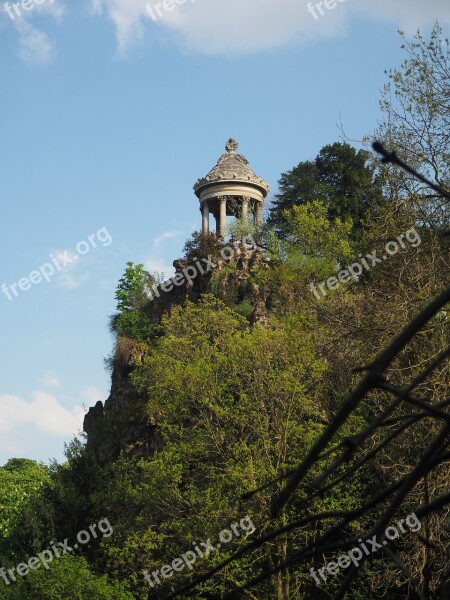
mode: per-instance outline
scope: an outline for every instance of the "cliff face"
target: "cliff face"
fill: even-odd
[[[146,410],[146,398],[131,385],[130,374],[138,367],[147,348],[147,344],[134,340],[121,338],[118,342],[113,363],[111,392],[105,403],[99,401],[95,406],[90,408],[84,419],[84,431],[87,436],[87,446],[103,461],[114,459],[121,453],[130,454],[134,456],[148,456],[161,445],[156,420],[149,417]],[[215,268],[204,274],[198,274],[191,282],[186,281],[168,292],[158,289],[159,295],[154,297],[143,309],[153,323],[158,324],[164,315],[169,315],[174,307],[182,305],[188,300],[197,303],[203,294],[212,293],[229,305],[248,318],[251,324],[267,322],[268,294],[262,285],[256,282],[252,274],[256,268],[269,269],[269,264],[259,248],[249,250],[245,245],[232,259],[217,261]],[[177,274],[182,275],[189,263],[183,260],[177,260],[173,263]]]

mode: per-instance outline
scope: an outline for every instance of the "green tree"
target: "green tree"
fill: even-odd
[[[98,600],[133,600],[132,594],[128,592],[124,585],[104,575],[99,576],[93,572],[85,558],[80,556],[66,555],[52,561],[48,569],[42,568],[30,571],[26,578],[18,578],[17,582],[12,582],[8,586],[0,579],[1,596],[3,600],[66,600],[84,600],[91,598]]]
[[[128,262],[124,274],[119,281],[116,291],[117,309],[119,311],[112,319],[112,327],[119,337],[131,338],[135,340],[149,341],[153,336],[155,328],[144,309],[149,300],[149,293],[152,286],[156,283],[156,279],[145,270],[143,264],[136,264]]]
[[[348,144],[338,142],[322,148],[314,161],[301,162],[291,170],[283,173],[279,182],[279,189],[269,213],[268,226],[274,228],[279,236],[284,237],[287,228],[286,209],[320,200],[327,206],[329,219],[333,220],[338,217],[344,222],[349,217],[353,223],[353,237],[358,238],[364,217],[370,208],[382,203],[381,187],[378,183],[374,167],[369,164],[370,153],[365,150],[357,150]]]
[[[124,274],[119,281],[115,295],[117,302],[117,311],[122,312],[139,309],[148,301],[148,291],[155,281],[153,277],[145,270],[143,264],[135,264],[129,261],[125,270]]]
[[[32,460],[15,458],[8,461],[0,470],[0,555],[13,559],[17,548],[17,539],[16,532],[22,528],[24,515],[29,513],[33,525],[32,530],[36,532],[46,525],[49,520],[42,515],[32,514],[30,508],[34,502],[40,501],[46,488],[50,482],[49,471],[46,465]],[[44,523],[39,522],[39,516],[43,518]],[[30,530],[29,535],[33,537]]]
[[[407,162],[444,188],[450,189],[450,96],[448,83],[450,79],[450,41],[445,38],[441,27],[436,23],[429,37],[424,37],[419,31],[412,39],[400,32],[406,57],[400,67],[386,71],[389,80],[385,85],[381,102],[383,118],[376,134],[390,149],[395,150]],[[409,214],[418,221],[438,231],[448,227],[450,219],[450,203],[398,167],[387,166],[382,170],[385,193],[395,205],[395,209]]]
[[[328,210],[325,202],[313,201],[302,205],[297,205],[285,211],[284,216],[286,223],[286,237],[281,243],[287,262],[295,266],[305,275],[313,274],[317,278],[324,278],[332,269],[336,270],[342,262],[349,259],[352,254],[350,239],[352,227],[352,220],[348,217],[344,220],[337,216],[332,222],[328,218]]]
[[[243,491],[256,487],[290,469],[305,453],[327,421],[327,400],[322,386],[326,365],[314,354],[317,320],[293,317],[288,323],[274,320],[273,326],[249,328],[247,321],[214,297],[205,295],[200,302],[177,308],[162,323],[163,334],[151,348],[132,378],[138,390],[148,396],[148,414],[157,420],[164,447],[152,457],[135,461],[123,459],[116,463],[110,486],[98,498],[115,523],[114,545],[107,548],[109,569],[123,573],[133,582],[135,594],[141,599],[149,589],[142,572],[158,569],[192,547],[193,542],[216,538],[221,530],[248,515],[261,533],[296,516],[295,508],[288,508],[279,521],[270,523],[270,500],[273,489],[259,494],[249,503],[241,502]],[[210,582],[199,588],[198,598],[218,597],[228,587],[246,580],[254,567],[270,566],[287,557],[292,548],[312,538],[313,529],[306,529],[280,539],[227,568],[219,581]],[[308,589],[310,578],[303,572],[286,571],[262,586],[257,597],[284,600],[292,597],[290,589]],[[307,510],[334,506],[344,502],[352,504],[357,496],[357,487],[344,486],[317,505],[313,500]],[[247,540],[243,536],[196,565],[196,575],[200,574],[224,558]],[[165,581],[163,591],[184,584],[191,576],[187,570]],[[307,497],[301,492],[298,499]]]

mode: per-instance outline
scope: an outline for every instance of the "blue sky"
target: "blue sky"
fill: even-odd
[[[329,8],[309,10],[305,0],[201,0],[162,4],[152,19],[145,0],[42,0],[23,0],[27,10],[20,5],[7,11],[0,1],[0,220],[0,283],[9,287],[55,259],[59,267],[46,279],[9,293],[0,293],[1,368],[0,389],[0,464],[15,456],[44,460],[63,458],[63,447],[81,427],[84,408],[108,397],[109,377],[102,363],[114,342],[108,330],[108,316],[115,311],[114,290],[128,260],[145,263],[148,268],[170,274],[172,261],[180,256],[184,242],[201,223],[193,183],[212,168],[232,135],[256,172],[268,181],[274,194],[280,174],[316,154],[322,146],[340,139],[338,124],[341,119],[348,137],[357,140],[374,131],[380,116],[378,105],[386,68],[398,66],[403,58],[397,29],[428,31],[436,17],[448,30],[448,0],[344,0]]]

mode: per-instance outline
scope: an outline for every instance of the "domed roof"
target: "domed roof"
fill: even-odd
[[[219,183],[227,183],[248,184],[261,190],[265,198],[269,190],[269,184],[262,178],[257,176],[249,166],[247,159],[243,156],[235,153],[239,145],[234,139],[230,138],[225,147],[226,153],[221,155],[216,165],[208,174],[205,178],[198,179],[194,186],[195,193],[198,197],[202,191],[209,186]]]

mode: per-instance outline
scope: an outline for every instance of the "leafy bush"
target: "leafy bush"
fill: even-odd
[[[32,499],[40,495],[46,484],[50,481],[48,469],[45,465],[32,460],[24,459],[10,459],[5,466],[0,468],[0,553],[3,557],[11,552],[10,537],[21,522],[23,513]]]
[[[246,318],[248,318],[253,312],[254,308],[252,304],[245,300],[244,300],[237,305],[236,309],[235,309],[237,313]]]
[[[153,337],[155,328],[145,312],[144,307],[148,303],[149,299],[148,293],[152,286],[156,283],[156,279],[145,270],[143,264],[136,264],[128,262],[124,274],[118,284],[115,297],[116,297],[118,314],[114,315],[112,319],[112,328],[119,336],[131,338],[143,341],[150,341]]]
[[[194,232],[190,240],[187,241],[184,247],[184,259],[188,262],[195,262],[196,259],[206,258],[211,255],[213,261],[220,258],[220,254],[223,244],[216,234],[212,233],[207,234],[203,234],[200,232]]]
[[[100,576],[93,573],[84,557],[70,555],[66,555],[52,562],[48,571],[42,567],[32,571],[24,578],[20,578],[14,583],[7,587],[5,583],[0,582],[2,587],[1,596],[2,600],[68,600],[85,600],[90,597],[99,600],[133,600],[133,596],[129,593],[124,585],[116,581],[110,579],[105,575]]]

